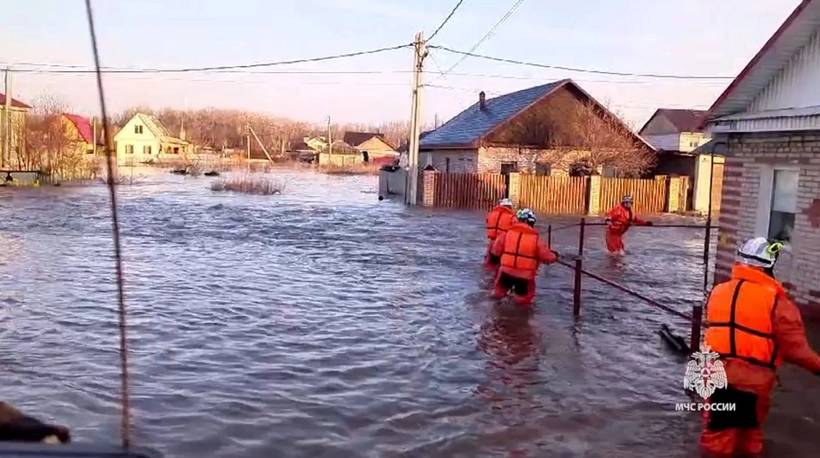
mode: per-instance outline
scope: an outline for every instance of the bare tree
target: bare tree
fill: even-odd
[[[638,176],[654,166],[655,158],[650,149],[615,115],[593,101],[579,102],[577,98],[568,94],[561,94],[556,97],[530,109],[515,118],[490,138],[490,142],[542,150],[540,159],[547,161],[559,167],[586,174],[596,174],[603,167],[614,167],[620,174]]]

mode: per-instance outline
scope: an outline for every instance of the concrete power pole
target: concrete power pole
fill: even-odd
[[[413,82],[411,108],[410,135],[408,149],[408,155],[407,186],[405,196],[406,204],[413,206],[417,203],[418,190],[419,162],[419,142],[421,131],[422,103],[422,91],[423,85],[422,81],[423,63],[427,55],[426,44],[424,40],[423,33],[420,32],[415,35],[414,49]]]
[[[250,125],[249,122],[246,126],[246,133],[247,155],[247,164],[248,170],[250,173],[251,169],[251,146],[250,135]]]
[[[13,134],[12,129],[11,113],[12,91],[12,74],[7,67],[5,70],[5,98],[3,124],[2,128],[3,132],[2,159],[2,167],[6,168],[10,161],[11,155],[11,138]]]

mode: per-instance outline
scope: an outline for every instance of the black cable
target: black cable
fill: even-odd
[[[452,17],[456,11],[461,5],[463,2],[463,0],[459,0],[447,16],[442,22],[435,30],[430,36],[427,40],[428,41],[432,40],[440,31],[447,23]]]
[[[448,47],[436,45],[430,45],[429,49],[437,49],[456,54],[511,64],[522,65],[540,68],[552,69],[576,72],[608,75],[617,76],[625,76],[654,78],[677,79],[712,80],[730,80],[734,78],[730,76],[689,75],[642,73],[620,72],[553,65],[536,63],[496,57],[457,50]]]
[[[495,32],[496,29],[512,15],[523,2],[525,0],[517,0],[510,8],[501,19],[494,24],[481,39],[478,40],[470,49],[470,54],[474,51]],[[463,62],[468,56],[464,54],[460,59],[449,68],[444,74],[448,73]]]
[[[246,64],[229,65],[167,69],[112,69],[104,70],[100,68],[92,70],[88,69],[77,70],[69,69],[65,70],[33,69],[27,69],[15,70],[15,72],[28,73],[116,73],[127,74],[150,73],[173,73],[206,72],[266,67],[333,60],[396,50],[413,46],[411,43],[369,50],[352,52],[327,56],[280,61]]]
[[[97,70],[97,83],[99,95],[104,133],[107,163],[108,178],[107,182],[109,191],[112,217],[112,231],[115,255],[116,277],[118,292],[119,331],[120,343],[121,381],[121,403],[122,409],[121,424],[122,446],[127,450],[130,446],[130,405],[128,359],[126,312],[124,294],[124,279],[122,263],[122,251],[121,246],[114,174],[114,162],[111,133],[107,112],[100,68],[99,52],[93,18],[91,0],[85,0],[95,66]]]

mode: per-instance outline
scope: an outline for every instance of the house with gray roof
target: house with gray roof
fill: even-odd
[[[572,80],[566,79],[525,89],[488,99],[482,91],[477,102],[438,128],[428,133],[420,140],[419,167],[432,167],[442,172],[487,173],[506,173],[515,172],[547,174],[601,173],[602,170],[584,170],[583,166],[589,156],[588,139],[583,138],[578,125],[571,125],[572,114],[589,107],[595,119],[587,120],[593,124],[601,124],[617,131],[617,136],[623,139],[618,146],[645,152],[654,150],[651,146]]]

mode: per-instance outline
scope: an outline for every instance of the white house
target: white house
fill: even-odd
[[[820,315],[820,0],[803,0],[800,4],[711,107],[708,114],[708,124],[715,143],[725,150],[726,161],[720,220],[720,237],[716,265],[716,280],[725,279],[733,262],[737,244],[751,237],[762,236],[785,241],[791,247],[777,266],[776,275],[787,284],[789,292],[806,311],[815,316]]]
[[[155,162],[163,159],[170,160],[186,158],[192,152],[192,145],[184,139],[173,137],[165,127],[155,118],[147,114],[136,113],[114,137],[116,153],[119,165],[129,165]]]

